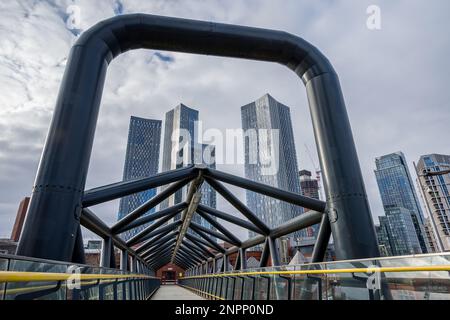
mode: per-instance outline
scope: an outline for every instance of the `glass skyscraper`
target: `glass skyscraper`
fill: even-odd
[[[128,138],[123,176],[123,181],[146,177],[154,175],[158,172],[159,162],[159,156],[162,122],[159,120],[146,119],[132,116],[130,120]],[[151,198],[156,195],[156,188],[121,198],[118,215],[119,220]],[[147,226],[145,225],[123,232],[122,239],[127,240],[145,228]],[[152,209],[146,213],[146,215],[156,210]]]
[[[381,253],[386,256],[395,255],[397,256],[402,255],[406,255],[422,253],[422,250],[417,236],[415,230],[414,224],[409,210],[401,207],[391,206],[385,207],[386,216],[379,217],[380,225],[376,227],[377,235]]]
[[[245,173],[246,178],[282,189],[300,194],[301,193],[295,144],[289,107],[280,103],[267,94],[256,101],[241,107],[242,127],[244,131]],[[270,227],[275,227],[303,213],[303,208],[247,190],[246,194],[247,206],[262,220]],[[278,146],[279,152],[277,163],[278,170],[269,174],[265,173],[264,169],[267,163],[262,159],[270,155],[274,155]],[[264,133],[273,130],[278,131],[278,136],[266,133],[267,137],[263,137]],[[296,232],[293,238],[299,238],[304,232]],[[249,231],[249,238],[255,236],[254,232]]]
[[[421,156],[416,166],[416,171],[418,176],[418,180],[422,189],[422,195],[427,206],[430,219],[428,231],[431,239],[435,238],[436,242],[435,251],[450,251],[450,162],[450,155],[434,154]]]
[[[375,174],[384,208],[386,213],[393,207],[402,208],[409,210],[414,226],[415,233],[419,241],[422,253],[428,253],[428,248],[424,228],[424,219],[420,205],[413,184],[409,171],[406,160],[402,152],[397,152],[376,158],[376,167]]]
[[[199,120],[199,113],[197,110],[190,108],[183,104],[181,104],[166,113],[163,151],[162,170],[163,172],[183,167],[192,164],[206,164],[207,167],[216,169],[215,158],[215,147],[211,145],[199,144],[196,140],[197,135],[196,128],[196,124]],[[202,197],[200,203],[216,209],[216,192],[205,181],[201,188]],[[161,203],[160,208],[166,208],[172,206],[185,200],[187,195],[188,186],[186,186]],[[198,215],[194,214],[192,221],[193,221],[208,228],[212,228],[210,224]],[[180,220],[181,213],[174,218]]]

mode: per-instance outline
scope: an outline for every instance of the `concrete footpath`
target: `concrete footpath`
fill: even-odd
[[[162,285],[158,290],[153,296],[151,300],[206,300],[183,287],[176,285],[170,284],[168,285]]]

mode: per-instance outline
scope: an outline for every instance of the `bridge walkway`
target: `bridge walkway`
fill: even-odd
[[[161,286],[153,296],[150,300],[203,300],[205,299],[184,288],[178,285],[172,284],[166,284]]]

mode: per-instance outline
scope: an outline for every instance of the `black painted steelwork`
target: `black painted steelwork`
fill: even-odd
[[[331,228],[338,260],[378,256],[377,243],[352,134],[338,78],[329,61],[312,45],[300,38],[286,32],[141,14],[117,16],[102,22],[83,33],[71,50],[36,179],[24,229],[17,254],[66,261],[79,259],[81,253],[79,232],[80,223],[104,239],[103,263],[108,266],[114,263],[112,258],[114,245],[123,251],[122,258],[131,257],[130,269],[157,268],[172,260],[189,269],[189,273],[207,272],[206,262],[222,260],[221,270],[228,271],[228,255],[265,242],[265,264],[270,254],[273,265],[279,264],[275,239],[287,234],[322,221],[320,240],[315,251],[316,260],[321,258],[328,242]],[[302,80],[306,87],[327,198],[326,203],[228,174],[202,167],[188,167],[129,182],[122,182],[86,191],[85,183],[107,67],[113,58],[126,51],[140,48],[164,50],[259,60],[279,63],[293,70]],[[118,235],[124,231],[148,221],[153,218],[142,218],[143,214],[186,184],[204,179],[246,217],[246,221],[205,206],[198,206],[201,215],[220,218],[258,233],[257,237],[241,242],[216,225],[222,237],[235,244],[233,248],[223,249],[203,230],[189,221],[163,226],[179,210],[185,215],[191,203],[184,208],[177,207],[155,214],[157,219],[154,224],[126,243]],[[232,194],[222,183],[227,183],[313,210],[274,229],[270,228]],[[88,207],[135,193],[171,183],[172,185],[110,228],[97,218]],[[186,250],[192,244],[199,250],[210,250],[216,257],[205,256],[202,261],[195,250]],[[194,235],[185,234],[189,242],[178,239],[186,227],[194,230]],[[135,251],[129,246],[141,244]],[[328,218],[321,217],[324,211]]]

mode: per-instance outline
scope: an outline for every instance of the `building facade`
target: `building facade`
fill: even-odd
[[[419,241],[422,253],[427,253],[429,250],[426,239],[424,228],[424,217],[418,200],[407,164],[406,160],[402,152],[397,152],[376,158],[376,167],[375,174],[382,201],[385,210],[395,207],[404,208],[409,211],[413,222],[416,235]]]
[[[430,217],[426,217],[425,220],[425,225],[424,225],[426,237],[430,249],[429,253],[437,253],[442,251],[438,245],[438,243],[434,229],[432,220]]]
[[[289,107],[280,103],[267,94],[256,101],[241,107],[242,127],[244,131],[245,173],[246,178],[285,190],[301,194],[295,145]],[[247,206],[262,220],[270,227],[275,227],[303,213],[303,208],[247,190],[246,195]],[[296,240],[302,236],[305,232],[296,232],[292,237]],[[255,236],[254,232],[249,231],[249,238]]]
[[[313,179],[310,171],[306,170],[302,170],[299,172],[300,180],[300,184],[301,194],[307,197],[316,199],[320,199],[319,194],[319,184],[317,179]],[[319,225],[313,225],[315,226],[308,227],[305,231],[305,236],[309,239],[316,239]],[[304,211],[306,212],[310,210],[305,208]]]
[[[418,238],[415,231],[415,227],[409,210],[405,208],[393,206],[387,206],[385,209],[386,216],[379,217],[380,225],[376,227],[378,242],[379,242],[380,252],[384,255],[389,256],[393,255],[398,256],[422,253],[422,249]]]
[[[123,176],[123,181],[146,177],[154,175],[158,172],[159,164],[159,156],[162,122],[159,120],[146,119],[132,116],[130,120],[128,139]],[[156,193],[156,188],[121,198],[118,216],[118,221],[157,194]],[[148,225],[143,225],[125,232],[122,235],[123,239],[127,240],[145,228]],[[145,215],[155,211],[153,207]]]
[[[434,233],[435,238],[438,251],[450,251],[450,166],[450,155],[430,154],[421,156],[416,166],[416,170],[421,191],[427,207],[430,218],[431,216],[429,231]]]
[[[216,169],[215,156],[215,148],[213,145],[201,144],[197,142],[197,123],[199,120],[199,113],[197,110],[190,108],[183,104],[181,104],[166,113],[165,120],[165,130],[164,135],[162,169],[163,172],[176,169],[193,164],[203,164],[212,169]],[[216,209],[216,192],[204,181],[200,190],[202,194],[200,203]],[[188,186],[185,186],[161,203],[160,208],[166,208],[175,205],[185,200],[188,192]],[[211,225],[197,214],[193,214],[192,221],[210,229],[214,229]],[[181,214],[178,214],[174,220],[181,219]]]

